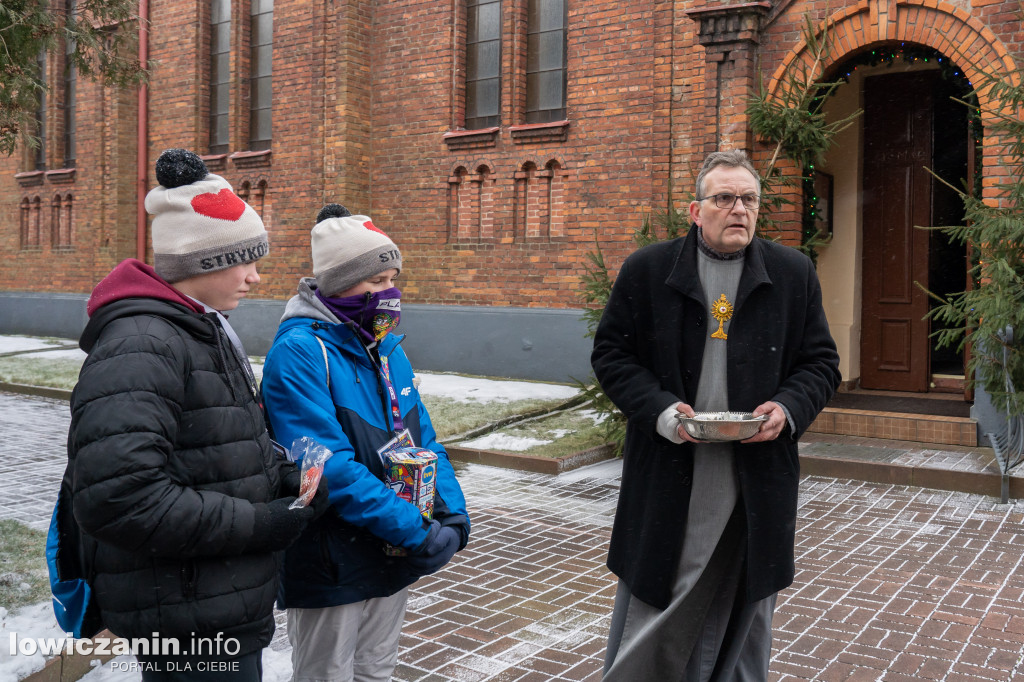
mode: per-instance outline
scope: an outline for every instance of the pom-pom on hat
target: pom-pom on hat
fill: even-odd
[[[362,281],[391,268],[401,271],[402,261],[399,249],[385,233],[373,225],[369,217],[362,215],[352,215],[348,209],[338,204],[328,204],[319,211],[316,224],[311,230],[311,243],[314,275],[319,290],[323,295],[330,296],[343,292]]]
[[[266,255],[269,249],[267,233],[260,217],[255,210],[238,197],[224,178],[209,173],[202,159],[193,152],[182,149],[169,149],[162,153],[156,163],[156,177],[159,185],[147,194],[144,206],[153,217],[151,230],[156,274],[171,284],[190,277],[256,261]]]

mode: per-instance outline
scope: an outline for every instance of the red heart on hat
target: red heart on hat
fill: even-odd
[[[367,229],[376,232],[382,235],[387,236],[383,231],[375,227],[369,219],[362,224]]]
[[[196,212],[207,217],[235,221],[245,212],[246,204],[229,189],[225,188],[216,193],[208,193],[200,194],[192,198],[191,205]]]

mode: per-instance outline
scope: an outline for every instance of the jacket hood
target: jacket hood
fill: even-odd
[[[87,312],[90,317],[101,307],[115,301],[127,298],[150,298],[179,303],[201,314],[206,310],[158,276],[152,267],[135,259],[128,259],[123,261],[94,287],[87,304]]]
[[[316,278],[305,277],[300,280],[297,294],[288,301],[275,337],[275,341],[295,327],[312,326],[314,334],[348,352],[360,357],[365,356],[365,347],[357,334],[344,323],[315,296]],[[387,357],[404,338],[389,332],[380,342],[377,347],[380,354]]]
[[[118,265],[115,269],[96,285],[87,303],[87,312],[90,318],[79,342],[80,347],[86,352],[90,352],[103,328],[112,321],[121,317],[142,314],[155,314],[171,319],[181,326],[189,329],[198,336],[208,336],[212,334],[209,324],[201,317],[205,311],[200,305],[180,292],[157,275],[152,267],[135,259],[127,259]]]
[[[324,305],[315,295],[316,285],[316,279],[312,277],[302,277],[297,288],[297,294],[290,299],[286,305],[285,311],[281,319],[282,323],[293,318],[305,318],[333,324],[341,324],[339,318]]]

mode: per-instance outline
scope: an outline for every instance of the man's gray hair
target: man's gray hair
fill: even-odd
[[[720,166],[732,168],[740,167],[749,171],[754,178],[757,185],[758,194],[760,191],[760,179],[749,158],[743,150],[734,150],[713,152],[707,156],[697,177],[696,186],[696,196],[698,200],[705,198],[704,191],[704,183],[706,175],[713,169]]]

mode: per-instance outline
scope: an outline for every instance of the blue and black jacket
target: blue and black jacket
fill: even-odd
[[[315,297],[312,277],[301,280],[298,294],[289,303],[264,367],[263,394],[273,437],[288,449],[297,438],[309,436],[334,452],[324,467],[332,509],[314,524],[286,552],[279,602],[281,608],[319,608],[390,596],[421,577],[413,571],[406,558],[387,556],[383,548],[385,543],[415,551],[427,538],[427,525],[416,506],[401,499],[383,483],[384,469],[377,451],[394,436],[390,405],[377,360],[352,329],[345,326]],[[380,357],[388,357],[390,374],[404,422],[417,446],[432,450],[438,457],[433,517],[443,525],[454,527],[461,535],[460,549],[467,544],[470,526],[465,499],[446,452],[438,439],[413,381],[413,370],[400,345],[402,338],[389,333],[376,347]]]

